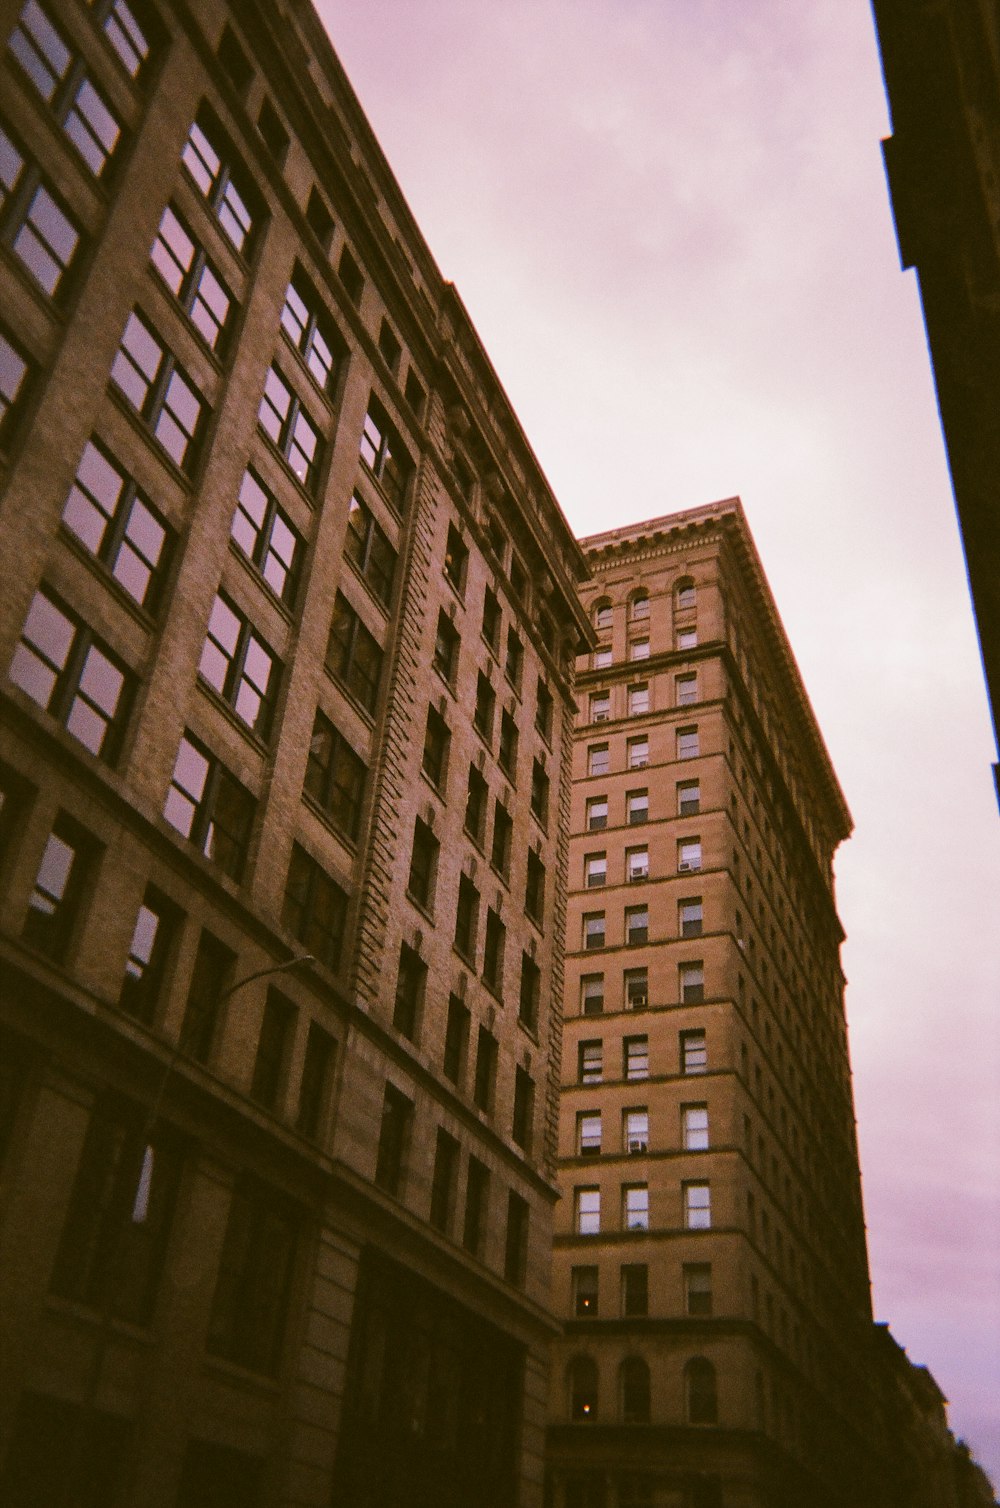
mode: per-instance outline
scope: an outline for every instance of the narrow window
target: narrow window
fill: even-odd
[[[519,1065],[516,1070],[512,1124],[512,1139],[526,1153],[531,1153],[535,1098],[535,1086],[529,1074]]]
[[[453,1216],[459,1161],[459,1143],[442,1128],[438,1128],[431,1188],[429,1217],[431,1226],[445,1234],[449,1233]]]
[[[323,811],[338,831],[353,842],[358,838],[364,806],[367,766],[325,715],[317,709],[309,746],[304,786],[304,791]]]
[[[466,1186],[466,1199],[462,1238],[464,1248],[475,1256],[481,1256],[484,1245],[489,1193],[489,1170],[471,1155],[469,1159]]]
[[[411,1130],[414,1107],[412,1102],[392,1085],[386,1084],[385,1088],[376,1163],[375,1183],[389,1194],[398,1195],[401,1187],[405,1160]]]
[[[438,851],[439,845],[430,828],[418,817],[415,822],[407,890],[410,897],[426,910],[433,906]]]
[[[232,539],[270,589],[289,607],[294,606],[300,571],[302,552],[302,539],[274,496],[253,471],[247,469],[243,478],[231,528]]]
[[[541,986],[541,972],[539,967],[528,953],[524,952],[522,956],[519,995],[519,1020],[530,1031],[536,1031],[538,1022]]]
[[[161,998],[181,919],[179,909],[151,884],[146,889],[137,916],[122,982],[119,1004],[122,1010],[147,1024],[152,1024]]]
[[[312,376],[322,390],[327,391],[332,387],[337,373],[339,346],[332,324],[325,312],[319,296],[301,268],[297,264],[287,289],[281,316],[281,325],[285,334],[302,357]]]
[[[454,1084],[460,1085],[463,1077],[469,1038],[470,1013],[459,998],[453,995],[449,999],[443,1058],[443,1070],[446,1077]]]
[[[87,442],[63,510],[62,523],[102,563],[122,588],[141,606],[153,612],[159,601],[172,550],[173,534],[164,520],[140,492],[130,476],[113,456],[93,441]]]
[[[282,914],[283,925],[300,941],[310,954],[336,972],[340,965],[346,928],[348,897],[342,888],[298,844],[294,844],[288,872]]]
[[[267,1109],[275,1111],[285,1087],[297,1013],[294,1006],[272,986],[268,990],[255,1059],[251,1089],[251,1097]]]
[[[111,370],[111,380],[141,417],[171,460],[185,472],[192,473],[197,457],[197,451],[207,412],[203,399],[174,356],[163,344],[143,317],[134,311],[129,316]]]
[[[361,459],[379,482],[387,498],[399,512],[404,508],[408,483],[413,467],[412,461],[391,424],[382,406],[372,393],[363,428],[360,445]]]
[[[476,1064],[473,1097],[475,1105],[488,1114],[492,1111],[498,1056],[498,1044],[496,1039],[486,1028],[481,1026],[478,1035]]]
[[[207,111],[203,111],[192,125],[187,142],[182,153],[182,160],[196,187],[212,208],[224,233],[238,253],[247,254],[255,227],[256,200],[247,178],[224,139],[220,127]]]
[[[329,1093],[335,1052],[334,1039],[314,1021],[310,1023],[300,1087],[296,1127],[300,1134],[310,1139],[316,1139],[321,1129]]]
[[[181,741],[164,809],[165,819],[231,878],[239,882],[245,866],[256,805],[250,793],[202,746],[186,733]]]
[[[264,388],[258,411],[258,423],[265,434],[272,442],[298,481],[309,490],[313,490],[317,481],[322,457],[322,447],[318,427],[277,366],[271,365],[265,377]]]
[[[378,642],[361,621],[357,613],[343,595],[337,592],[327,649],[326,664],[329,671],[361,705],[369,713],[374,713],[377,703],[384,653]]]
[[[285,1330],[295,1248],[296,1221],[292,1212],[280,1199],[246,1180],[237,1184],[232,1197],[206,1342],[209,1351],[249,1370],[270,1376],[277,1371]]]
[[[506,928],[499,914],[491,908],[487,910],[482,978],[487,988],[497,996],[502,996],[503,989],[506,936]]]
[[[232,708],[249,729],[259,737],[266,738],[271,728],[281,672],[280,663],[245,615],[224,595],[218,593],[213,604],[198,673]]]
[[[393,1025],[413,1042],[417,1040],[426,987],[427,966],[416,951],[406,944],[401,943],[393,1015]]]
[[[163,214],[151,252],[151,260],[161,279],[192,323],[209,350],[220,355],[224,353],[227,335],[237,308],[231,292],[186,223],[172,205],[168,205]]]
[[[35,878],[22,931],[23,940],[58,963],[64,963],[83,908],[89,880],[97,855],[96,843],[89,834],[64,814],[60,813],[46,842]]]
[[[377,600],[387,608],[391,601],[398,554],[362,499],[354,495],[349,504],[344,554],[356,568]]]

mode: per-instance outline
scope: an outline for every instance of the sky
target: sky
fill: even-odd
[[[901,272],[879,147],[890,126],[867,0],[317,0],[328,31],[443,275],[455,282],[571,527],[581,535],[739,494],[856,825],[836,868],[875,1313],[950,1399],[950,1422],[1000,1486],[1000,825],[992,784],[990,724],[914,274]]]

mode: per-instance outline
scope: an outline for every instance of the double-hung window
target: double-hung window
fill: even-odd
[[[252,796],[219,761],[186,732],[182,738],[164,808],[165,819],[229,876],[238,881],[243,875],[256,805]]]
[[[42,853],[23,926],[24,940],[59,964],[65,960],[80,917],[95,862],[97,847],[95,840],[64,813],[59,813]]]
[[[341,959],[346,923],[348,899],[346,893],[306,851],[294,843],[288,872],[282,915],[284,925],[310,953],[333,970],[338,969]]]
[[[294,605],[302,553],[302,540],[273,495],[262,483],[253,471],[247,469],[241,483],[238,500],[231,527],[231,537],[270,588],[289,607]]]
[[[35,0],[27,0],[9,40],[9,49],[41,97],[51,108],[63,130],[93,174],[98,177],[103,173],[121,137],[121,126],[102,94],[88,77],[85,69],[46,10]]]
[[[134,79],[139,79],[151,60],[159,36],[154,28],[153,19],[146,5],[129,4],[127,0],[98,0],[95,10],[101,27],[127,73]]]
[[[225,235],[238,253],[246,253],[254,227],[253,197],[240,166],[234,159],[223,139],[221,130],[208,112],[202,112],[191,127],[188,139],[182,152],[182,161],[198,189],[212,208]]]
[[[648,1186],[644,1184],[623,1187],[623,1226],[625,1230],[649,1230],[649,1195]]]
[[[116,460],[93,441],[87,442],[63,511],[62,522],[103,565],[139,605],[154,610],[169,560],[173,533]]]
[[[317,710],[308,753],[304,787],[306,793],[321,807],[338,831],[353,841],[358,837],[363,807],[367,769],[365,763],[324,714]]]
[[[601,1197],[599,1188],[576,1188],[575,1193],[575,1219],[576,1233],[580,1235],[595,1235],[600,1233],[600,1209]]]
[[[332,675],[341,682],[369,713],[375,712],[383,659],[383,651],[374,637],[363,625],[358,615],[344,596],[337,592],[326,657],[326,665]]]
[[[80,230],[16,141],[0,126],[0,236],[31,276],[50,297],[57,297],[80,244]]]
[[[294,475],[305,488],[312,489],[316,483],[321,456],[321,443],[318,429],[299,399],[276,366],[271,365],[266,376],[258,416],[260,426],[279,451]]]
[[[649,933],[649,911],[647,906],[627,907],[625,914],[625,921],[626,941],[628,945],[635,945],[647,943]]]
[[[291,342],[302,356],[311,374],[321,389],[329,390],[335,378],[337,365],[337,346],[330,321],[323,310],[319,297],[302,270],[297,265],[287,289],[281,316],[281,326]]]
[[[348,511],[348,522],[344,553],[355,566],[378,601],[385,607],[390,603],[397,560],[397,553],[365,503],[356,495],[351,498]]]
[[[144,420],[169,457],[182,469],[189,472],[193,469],[198,442],[206,412],[205,402],[174,356],[163,344],[142,316],[134,310],[128,318],[119,348],[111,368],[111,380]]]
[[[124,1011],[148,1024],[152,1022],[164,985],[175,938],[179,929],[180,915],[179,909],[153,886],[147,886],[137,916],[122,982],[119,1004]]]
[[[683,1184],[684,1222],[687,1229],[706,1229],[711,1227],[711,1206],[710,1185],[706,1183],[696,1183],[692,1182]]]
[[[412,461],[391,424],[385,411],[378,399],[372,393],[364,423],[360,444],[361,459],[380,483],[383,491],[394,506],[401,511],[405,504],[407,486],[412,467]]]
[[[624,1075],[627,1080],[637,1080],[649,1078],[649,1055],[648,1036],[643,1036],[626,1037],[623,1044],[624,1066]]]
[[[270,730],[280,676],[280,663],[246,617],[223,594],[218,594],[213,605],[199,668],[200,675],[231,705],[240,719],[258,736],[266,737]]]
[[[222,355],[228,328],[236,311],[232,294],[185,223],[171,204],[164,211],[151,252],[151,260],[160,277],[189,318],[209,350]]]

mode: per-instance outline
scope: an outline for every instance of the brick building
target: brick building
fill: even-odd
[[[302,2],[3,0],[0,503],[8,568],[0,626],[2,907],[0,1493],[3,1503],[173,1504],[531,1505],[541,1499],[559,1015],[574,657],[590,632],[575,591],[585,565],[453,288],[441,279],[313,11]]]

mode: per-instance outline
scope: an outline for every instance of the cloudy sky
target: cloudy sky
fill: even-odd
[[[581,535],[739,493],[856,822],[856,833],[837,859],[839,902],[848,935],[844,958],[876,1313],[951,1399],[951,1423],[1000,1483],[1000,824],[990,782],[990,730],[914,275],[900,271],[878,144],[889,127],[872,24],[866,0],[325,0],[318,1],[334,43],[444,275],[455,281],[571,524]]]

